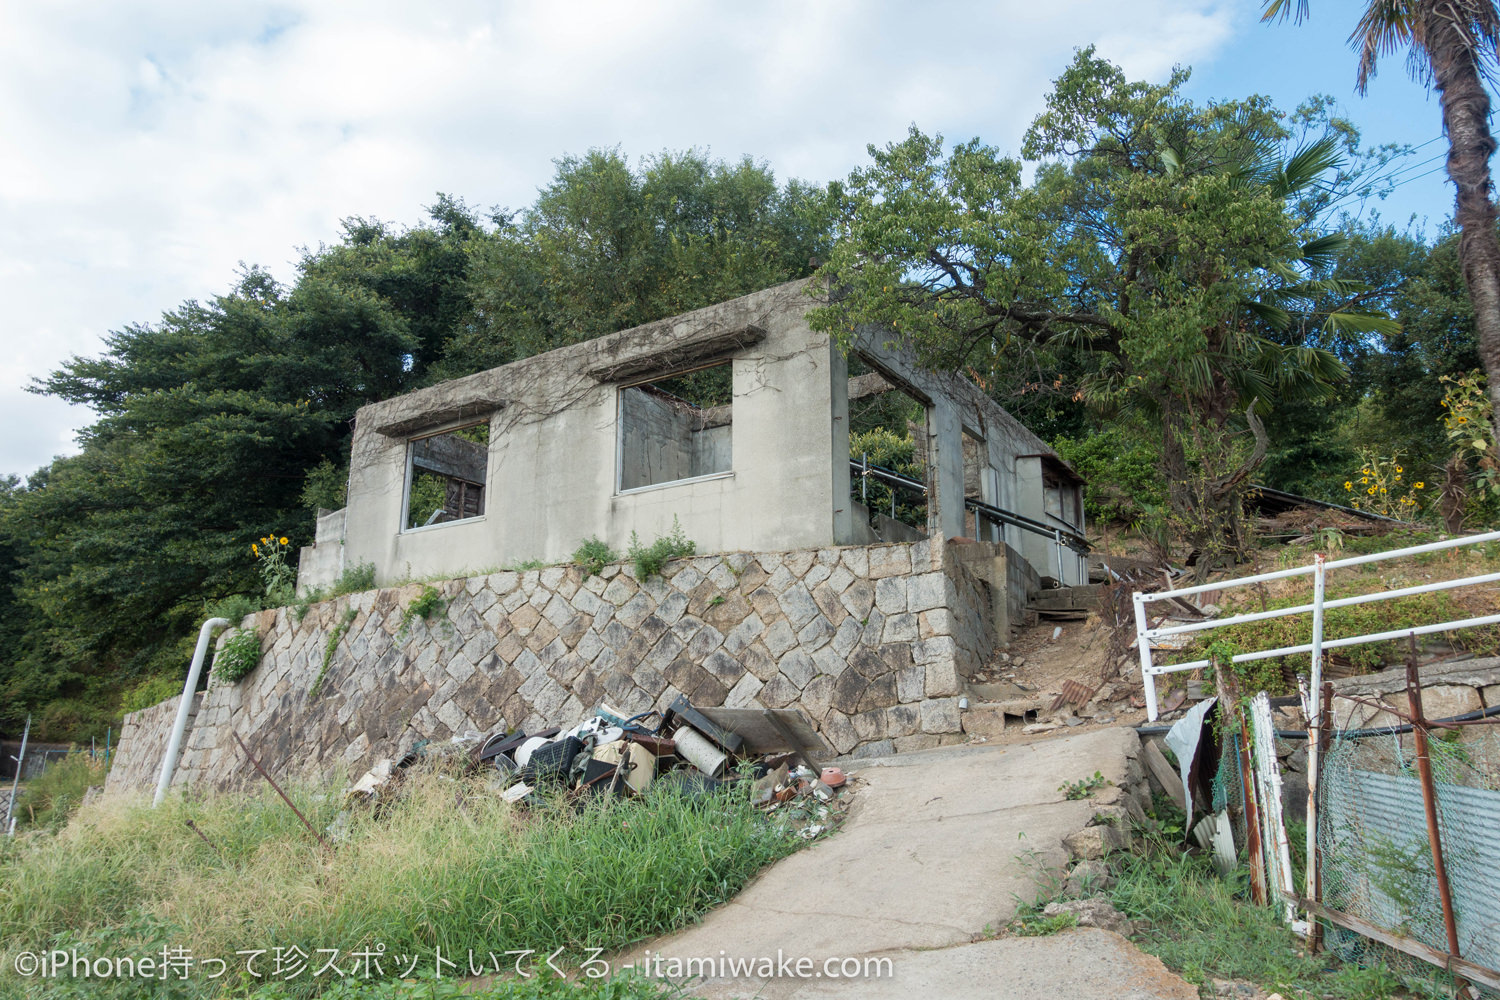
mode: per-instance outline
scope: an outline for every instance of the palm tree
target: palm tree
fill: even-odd
[[[1370,0],[1349,39],[1360,54],[1356,88],[1363,95],[1380,57],[1407,47],[1409,68],[1415,79],[1438,90],[1449,148],[1446,169],[1456,189],[1455,219],[1461,230],[1459,253],[1463,273],[1473,310],[1478,353],[1486,369],[1489,395],[1500,417],[1500,254],[1489,162],[1496,145],[1488,124],[1491,103],[1483,81],[1500,54],[1500,12],[1493,0]],[[1265,0],[1263,20],[1288,17],[1293,8],[1292,0]],[[1296,21],[1308,16],[1309,0],[1296,0]]]

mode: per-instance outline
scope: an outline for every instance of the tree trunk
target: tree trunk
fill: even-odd
[[[1491,198],[1490,158],[1497,145],[1489,129],[1490,102],[1477,65],[1479,42],[1461,6],[1440,0],[1423,0],[1419,7],[1435,88],[1440,94],[1445,131],[1450,143],[1446,170],[1456,189],[1456,221],[1461,231],[1459,253],[1464,279],[1471,300],[1478,352],[1486,371],[1488,390],[1496,415],[1500,417],[1500,243],[1496,230],[1496,210]]]

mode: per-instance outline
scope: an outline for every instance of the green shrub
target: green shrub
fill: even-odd
[[[649,546],[642,545],[636,533],[632,531],[630,544],[626,557],[633,562],[636,578],[642,581],[659,574],[664,564],[672,559],[693,555],[696,550],[696,544],[686,538],[678,518],[674,515],[672,532],[666,536],[660,536]]]
[[[871,465],[880,466],[902,475],[921,481],[925,478],[924,467],[916,460],[915,443],[909,432],[902,437],[885,427],[850,434],[850,456],[855,462],[867,458]],[[851,476],[851,499],[862,503],[873,513],[890,514],[892,495],[895,491],[895,520],[925,530],[927,523],[927,506],[925,497],[904,491],[898,491],[874,478],[863,484],[860,476]]]
[[[236,626],[248,615],[256,613],[265,607],[264,599],[258,595],[234,594],[211,603],[206,607],[207,617],[223,617]]]
[[[300,498],[303,505],[311,510],[325,509],[336,510],[345,506],[347,501],[348,467],[334,465],[331,461],[326,459],[307,471]]]
[[[1085,511],[1090,521],[1132,524],[1148,513],[1165,505],[1166,495],[1159,467],[1157,450],[1143,435],[1126,428],[1112,426],[1079,440],[1061,437],[1052,442],[1054,450],[1086,480],[1084,491]]]
[[[17,800],[16,811],[18,830],[22,825],[45,829],[56,829],[64,825],[80,804],[87,789],[103,785],[106,772],[102,759],[95,759],[85,752],[74,750],[61,759],[49,764],[39,777],[27,781]]]
[[[338,579],[331,587],[312,589],[301,595],[289,606],[296,621],[300,622],[306,615],[311,606],[344,595],[374,589],[376,582],[376,569],[373,562],[366,562],[345,568]]]
[[[582,542],[572,555],[572,561],[587,570],[590,575],[599,575],[605,566],[618,560],[619,556],[607,543],[595,537],[590,537]]]
[[[345,594],[361,592],[375,588],[376,582],[376,568],[374,562],[365,562],[346,567],[341,574],[334,586],[332,596],[340,596]]]
[[[429,621],[442,612],[446,605],[446,600],[440,591],[430,585],[426,585],[420,593],[411,601],[403,612],[401,624],[396,636],[397,644],[403,643],[409,634],[411,626],[417,620]]]
[[[151,707],[182,692],[184,678],[162,675],[148,678],[125,690],[121,699],[120,709],[122,713],[128,713]]]
[[[261,656],[261,641],[254,629],[237,629],[224,641],[215,658],[212,670],[223,682],[236,683],[257,667]]]

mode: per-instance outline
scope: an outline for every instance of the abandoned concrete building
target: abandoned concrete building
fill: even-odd
[[[808,328],[806,282],[795,282],[682,316],[548,353],[365,407],[357,415],[346,509],[319,518],[316,545],[302,551],[302,588],[331,584],[345,566],[373,563],[378,583],[527,563],[566,561],[583,538],[597,537],[623,552],[633,531],[646,540],[672,529],[674,517],[701,552],[788,550],[937,537],[971,537],[1008,544],[1040,574],[1067,584],[1082,582],[1083,563],[1056,540],[1084,534],[1080,480],[1051,449],[965,379],[923,370],[874,330],[860,338],[849,355],[871,374],[849,379],[850,363],[829,338]],[[926,524],[910,527],[860,503],[860,456],[850,454],[850,410],[857,399],[901,391],[921,405],[926,420],[914,430],[926,481]],[[687,376],[711,383],[717,374],[721,403],[698,406],[678,388]],[[1044,525],[1041,533],[985,517],[985,505]]]
[[[658,709],[683,694],[700,706],[797,708],[836,752],[885,753],[963,739],[960,694],[1040,586],[1087,584],[1081,480],[1050,448],[962,376],[922,369],[883,330],[863,330],[846,352],[809,326],[806,314],[821,301],[796,282],[362,407],[356,418],[346,509],[319,514],[315,544],[301,551],[301,592],[332,584],[346,568],[373,564],[378,589],[318,604],[301,620],[282,609],[245,621],[262,635],[262,663],[248,677],[201,692],[176,782],[232,783],[243,776],[230,748],[233,732],[289,773],[348,772],[426,738],[565,723],[604,699],[631,713]],[[617,553],[675,530],[696,544],[696,555],[669,563],[660,576],[638,580],[628,561],[593,574],[568,562],[582,540],[597,537]],[[129,717],[112,783],[130,785],[147,773],[174,700]],[[886,424],[909,430],[911,458],[903,473],[850,450],[851,439],[882,406]],[[414,620],[404,610],[421,589],[411,579],[443,579],[441,621]]]

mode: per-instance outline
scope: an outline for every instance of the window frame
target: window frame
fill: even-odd
[[[734,364],[737,359],[731,355],[682,366],[663,369],[654,373],[619,381],[614,386],[615,412],[615,445],[614,496],[629,496],[674,487],[731,478],[735,476],[734,411],[736,397]],[[729,469],[722,471],[628,488],[623,487],[625,437],[624,395],[627,390],[726,365],[730,371],[730,444]]]
[[[493,414],[479,419],[462,419],[449,422],[421,432],[408,435],[402,438],[404,457],[403,487],[401,493],[398,535],[413,534],[456,525],[477,523],[486,520],[489,503],[490,458],[493,445]],[[489,438],[486,443],[485,477],[487,481],[481,485],[485,492],[485,512],[474,516],[408,527],[407,522],[414,479],[414,446],[417,442],[479,425],[490,426]]]

